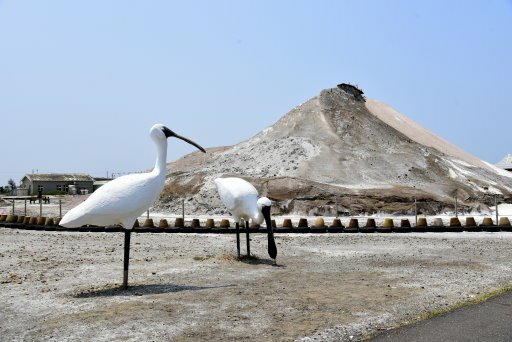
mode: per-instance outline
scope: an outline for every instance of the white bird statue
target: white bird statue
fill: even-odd
[[[217,187],[220,198],[234,218],[236,226],[237,238],[237,246],[238,256],[240,257],[239,223],[243,220],[245,221],[247,248],[247,254],[250,255],[249,220],[253,220],[253,223],[260,224],[265,220],[268,234],[268,252],[270,257],[274,260],[274,264],[276,264],[277,249],[274,238],[270,215],[270,211],[272,203],[267,197],[262,197],[258,199],[258,193],[255,187],[248,182],[240,178],[231,177],[225,178],[218,178],[214,180]]]
[[[62,227],[80,227],[87,224],[102,226],[121,224],[125,229],[125,263],[124,286],[127,287],[127,277],[129,254],[129,245],[130,233],[136,219],[150,207],[162,191],[165,181],[167,149],[167,138],[174,137],[193,145],[203,152],[206,152],[200,145],[184,137],[177,134],[161,124],[155,124],[150,130],[149,134],[157,148],[157,157],[154,169],[149,173],[131,174],[117,178],[104,185],[91,194],[89,198],[66,213],[60,222]]]

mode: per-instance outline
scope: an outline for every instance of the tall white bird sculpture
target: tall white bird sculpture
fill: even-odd
[[[193,145],[203,152],[206,152],[200,145],[184,137],[177,134],[161,124],[155,124],[150,130],[149,134],[157,148],[157,157],[154,169],[149,173],[131,174],[117,178],[109,182],[91,194],[88,199],[66,213],[60,222],[61,227],[80,227],[87,224],[103,226],[121,224],[125,229],[124,273],[123,286],[127,287],[129,255],[130,233],[136,219],[152,205],[162,191],[165,181],[167,149],[167,138],[174,137]]]
[[[243,220],[245,221],[247,248],[247,254],[250,255],[249,218],[255,223],[260,224],[265,220],[267,228],[268,238],[268,254],[274,260],[274,264],[276,264],[277,249],[274,238],[273,229],[270,217],[270,211],[272,203],[268,198],[264,197],[258,198],[258,193],[255,187],[248,182],[240,178],[232,177],[218,178],[214,180],[217,187],[220,198],[232,215],[236,223],[237,247],[238,257],[240,257],[240,248],[239,223]]]

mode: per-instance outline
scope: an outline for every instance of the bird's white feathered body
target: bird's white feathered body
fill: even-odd
[[[232,177],[228,177],[226,178],[218,178],[214,180],[217,187],[220,198],[233,217],[235,221],[239,223],[243,219],[247,221],[251,218],[254,223],[261,224],[264,218],[261,211],[262,205],[271,205],[271,202],[265,197],[258,199],[258,193],[255,187],[248,182],[240,178]]]
[[[165,178],[165,173],[159,174],[155,171],[148,173],[126,175],[115,179],[109,182],[91,194],[88,199],[76,207],[70,210],[63,218],[59,225],[67,227],[79,227],[87,224],[94,225],[103,226],[119,224],[128,229],[132,228],[135,220],[149,208],[157,198],[164,186]]]
[[[150,172],[146,173],[126,175],[113,180],[98,189],[85,201],[68,212],[60,221],[60,225],[66,227],[79,227],[87,224],[103,226],[120,224],[127,229],[131,229],[136,219],[153,204],[163,189],[165,181],[167,145],[167,137],[174,137],[185,141],[195,146],[203,152],[206,152],[203,148],[194,142],[177,134],[161,124],[156,124],[150,130],[150,136],[157,148],[157,157],[154,169]]]

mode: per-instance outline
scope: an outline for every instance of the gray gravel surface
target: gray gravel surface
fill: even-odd
[[[253,234],[251,249],[259,258],[239,261],[235,257],[235,235],[161,234],[133,234],[132,239],[130,274],[130,290],[124,291],[118,289],[122,278],[123,235],[119,233],[71,233],[26,231],[0,228],[0,336],[7,341],[57,341],[80,340],[109,341],[171,340],[178,341],[237,341],[242,339],[252,341],[330,341],[359,340],[371,334],[413,321],[426,312],[445,308],[478,295],[510,284],[512,233],[372,234],[332,234],[276,235],[278,250],[278,267],[272,266],[266,252],[266,234]]]

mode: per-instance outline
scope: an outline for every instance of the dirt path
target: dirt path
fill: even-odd
[[[266,235],[254,234],[251,249],[260,259],[243,262],[234,260],[234,235],[158,234],[135,234],[132,239],[129,292],[117,290],[122,278],[123,235],[118,233],[68,233],[25,231],[0,228],[0,336],[6,340],[68,340],[123,341],[156,340],[195,341],[199,340],[220,341],[246,339],[250,341],[331,340],[349,340],[414,319],[426,311],[442,308],[471,298],[479,293],[511,284],[511,253],[512,233],[368,234],[277,235],[279,267],[272,266],[266,255]]]

